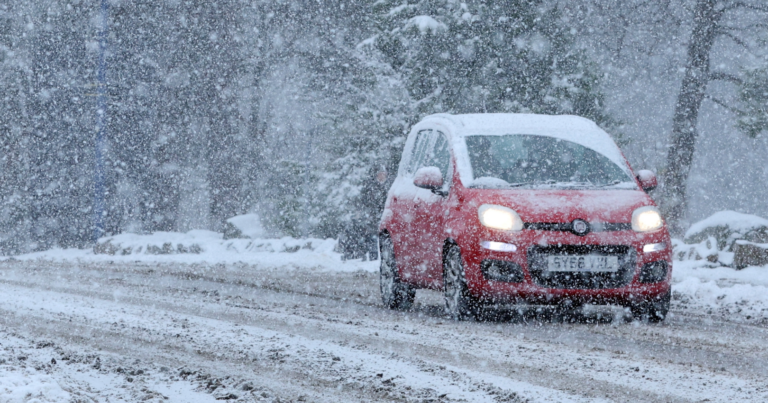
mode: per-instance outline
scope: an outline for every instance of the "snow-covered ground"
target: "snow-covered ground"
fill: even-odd
[[[717,266],[713,267],[705,261],[674,261],[673,282],[673,291],[678,305],[690,305],[706,311],[729,317],[734,320],[744,321],[768,325],[768,267],[749,267],[742,270],[735,270],[729,267]]]
[[[564,317],[544,314],[520,317],[511,312],[500,321],[456,323],[444,318],[439,293],[419,290],[413,311],[391,312],[380,307],[377,279],[378,262],[341,261],[332,240],[253,239],[223,239],[220,234],[196,230],[186,234],[122,235],[101,241],[98,250],[55,250],[7,258],[0,265],[0,402],[138,401],[205,402],[220,401],[466,401],[511,402],[534,401],[768,401],[765,377],[768,367],[765,339],[768,329],[768,267],[752,267],[739,271],[700,260],[674,263],[674,297],[671,317],[661,326],[609,319],[621,311],[600,309]]]
[[[339,254],[333,251],[337,241],[333,239],[296,239],[287,237],[279,239],[224,239],[222,234],[204,230],[194,230],[186,233],[158,232],[150,235],[122,234],[100,239],[94,253],[94,249],[55,249],[13,257],[20,260],[70,261],[87,262],[122,262],[206,264],[232,264],[239,263],[272,266],[305,268],[322,271],[339,271],[378,270],[378,263],[356,261],[342,262]]]
[[[124,234],[100,239],[96,254],[93,249],[58,249],[18,256],[12,258],[24,261],[79,262],[88,263],[110,262],[131,263],[139,262],[148,263],[223,264],[255,264],[263,267],[298,268],[324,272],[378,272],[378,262],[356,260],[343,262],[339,254],[333,251],[337,241],[330,239],[296,239],[287,237],[279,239],[223,239],[222,234],[209,231],[196,230],[186,233],[159,232],[149,235]],[[703,259],[675,261],[673,265],[673,288],[676,301],[750,321],[768,321],[768,267],[751,267],[741,270],[715,265]],[[685,247],[681,241],[674,241],[675,247]]]

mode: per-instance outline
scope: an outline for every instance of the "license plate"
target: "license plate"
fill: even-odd
[[[586,255],[548,255],[547,269],[551,272],[617,272],[619,269],[618,256]]]

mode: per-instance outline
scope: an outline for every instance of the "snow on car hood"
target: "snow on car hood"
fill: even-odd
[[[630,223],[633,210],[642,206],[654,204],[647,194],[639,190],[593,190],[531,189],[501,189],[497,190],[481,189],[466,189],[467,197],[471,205],[496,204],[511,208],[518,212],[523,222],[542,222],[555,223],[569,222],[575,219],[581,219],[591,222],[616,223]]]

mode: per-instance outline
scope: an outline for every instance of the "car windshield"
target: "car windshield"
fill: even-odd
[[[636,189],[636,183],[625,170],[605,156],[593,150],[573,142],[552,137],[533,135],[503,135],[499,136],[475,135],[466,137],[466,143],[475,180],[470,186],[484,188],[524,187],[543,187],[574,188],[595,187]]]

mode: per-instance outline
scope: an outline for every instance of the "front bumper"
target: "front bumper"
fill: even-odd
[[[533,230],[524,230],[514,233],[506,233],[482,228],[475,232],[475,236],[467,237],[459,241],[469,291],[477,298],[487,301],[505,303],[558,304],[567,303],[580,304],[585,303],[626,305],[660,298],[670,292],[672,245],[666,230],[645,234],[640,234],[630,230],[593,233],[582,236],[564,232]],[[558,247],[604,248],[613,247],[631,256],[633,261],[621,281],[606,282],[604,287],[583,287],[578,284],[568,287],[544,283],[531,266],[532,251],[546,249],[547,246]],[[500,281],[487,278],[487,264],[483,274],[482,262],[489,260],[512,262],[521,268],[523,276],[517,276],[514,281]],[[643,266],[654,262],[665,262],[666,274],[651,282],[641,274]],[[482,241],[500,242],[516,245],[515,251],[495,251],[480,247]],[[661,251],[643,252],[643,245],[666,242],[667,248]]]

